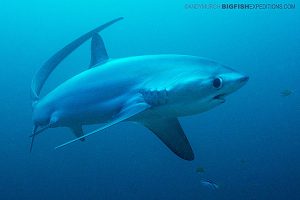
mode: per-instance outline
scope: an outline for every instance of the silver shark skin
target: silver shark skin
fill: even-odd
[[[38,102],[34,107],[33,118],[34,124],[41,126],[51,123],[53,127],[61,127],[70,126],[79,124],[83,125],[105,123],[111,120],[114,115],[119,112],[129,99],[137,96],[150,105],[151,109],[145,111],[134,117],[134,120],[138,121],[145,117],[179,117],[197,114],[211,109],[225,102],[225,96],[235,91],[244,85],[248,79],[248,77],[218,63],[205,59],[193,56],[175,55],[150,55],[146,56],[131,57],[113,60],[99,67],[95,67],[80,74],[70,79],[63,83]],[[222,83],[221,87],[217,88],[213,86],[214,79],[220,79]]]
[[[177,118],[196,114],[207,111],[225,102],[225,97],[241,88],[249,80],[247,76],[216,62],[201,57],[182,55],[148,55],[108,60],[102,39],[98,35],[93,44],[99,52],[99,43],[103,52],[96,56],[92,49],[93,59],[98,57],[101,62],[97,63],[89,69],[71,78],[60,85],[43,98],[33,101],[33,110],[34,136],[47,128],[64,127],[70,127],[73,131],[77,138],[57,147],[64,146],[98,132],[106,128],[123,121],[131,121],[141,123],[155,134],[178,156],[186,160],[194,160],[194,154]],[[91,133],[84,135],[82,129],[82,125],[99,124],[106,124]],[[45,127],[38,131],[37,127]]]

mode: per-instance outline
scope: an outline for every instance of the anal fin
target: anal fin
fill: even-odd
[[[189,142],[177,118],[165,118],[163,119],[154,119],[144,120],[143,119],[142,124],[154,133],[169,149],[181,158],[187,160],[193,160],[194,158],[194,154]]]
[[[144,102],[140,101],[138,100],[140,100],[139,96],[136,98],[130,99],[124,106],[120,112],[114,116],[114,118],[109,122],[103,126],[87,134],[81,136],[68,142],[67,142],[56,147],[54,148],[57,149],[63,147],[77,141],[87,137],[96,133],[100,132],[100,131],[126,120],[130,119],[130,118],[135,116],[151,107],[150,105]]]
[[[80,138],[81,137],[84,135],[83,132],[82,126],[80,125],[74,125],[71,127],[70,128],[76,137],[81,139],[79,140],[81,141],[85,141],[85,138]]]

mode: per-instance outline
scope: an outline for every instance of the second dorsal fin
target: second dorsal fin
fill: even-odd
[[[92,68],[98,64],[100,64],[106,62],[109,58],[106,50],[105,45],[101,36],[97,33],[95,33],[92,38],[91,43],[91,59],[89,68]]]

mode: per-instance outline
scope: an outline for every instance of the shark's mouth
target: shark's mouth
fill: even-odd
[[[222,102],[220,103],[224,103],[225,102],[225,98],[226,94],[218,94],[220,95],[215,95],[217,96],[213,97],[214,100],[218,100]]]

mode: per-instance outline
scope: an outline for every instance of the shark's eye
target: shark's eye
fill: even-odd
[[[212,82],[214,88],[219,89],[222,87],[222,82],[223,82],[222,78],[218,77],[217,77],[213,80],[213,84]]]

